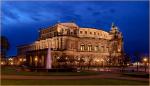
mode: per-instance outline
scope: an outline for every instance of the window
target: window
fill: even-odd
[[[82,34],[82,31],[80,31],[80,34]]]
[[[85,34],[87,34],[87,31],[85,31]]]
[[[71,35],[73,35],[73,32],[71,32]]]
[[[96,46],[95,47],[95,51],[98,51],[98,48],[100,47]]]
[[[56,32],[54,32],[54,36],[57,36],[59,34]]]
[[[104,52],[104,46],[101,46],[101,52]]]
[[[85,44],[81,44],[80,46],[80,50],[83,51],[84,51],[85,46],[83,45]]]
[[[92,51],[92,45],[90,43],[88,46],[88,51]]]
[[[92,34],[92,32],[89,33]]]
[[[94,35],[96,35],[96,32],[94,32]]]
[[[99,33],[98,34],[99,36]]]

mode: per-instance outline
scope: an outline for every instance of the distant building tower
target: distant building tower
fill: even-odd
[[[117,57],[119,59],[115,59],[115,61],[113,61],[113,64],[119,65],[119,64],[122,60],[123,56],[122,58],[123,48],[123,37],[121,32],[119,31],[117,25],[116,27],[114,23],[112,23],[111,29],[109,33],[110,33],[111,39],[110,45],[111,49],[110,52],[111,50],[110,55],[110,59],[113,59]]]

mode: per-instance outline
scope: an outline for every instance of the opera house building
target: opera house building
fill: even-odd
[[[21,58],[25,58],[26,60],[25,64],[28,66],[38,68],[45,68],[47,64],[51,64],[52,68],[69,67],[73,67],[84,66],[82,67],[89,66],[109,66],[107,65],[115,66],[119,65],[119,62],[122,61],[123,43],[123,39],[122,34],[114,24],[110,25],[110,31],[105,31],[101,29],[79,27],[79,26],[72,22],[68,22],[66,23],[58,23],[53,26],[45,28],[39,30],[39,36],[37,40],[31,44],[23,45],[21,45],[17,47],[18,53],[17,57]],[[47,59],[48,55],[50,55],[51,59],[51,63],[47,63]]]

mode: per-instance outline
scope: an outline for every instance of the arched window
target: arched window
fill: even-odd
[[[104,52],[104,46],[101,46],[101,52]]]
[[[85,34],[87,34],[87,31],[85,31]]]
[[[83,51],[84,51],[85,47],[85,45],[83,44],[80,45],[80,50]]]
[[[88,51],[92,51],[92,45],[90,44],[88,44]]]
[[[95,51],[98,51],[99,50],[99,46],[95,46]]]

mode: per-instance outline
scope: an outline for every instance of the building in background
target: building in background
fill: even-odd
[[[26,65],[31,66],[29,67],[45,68],[46,64],[46,60],[48,48],[51,48],[52,62],[52,67],[55,68],[65,67],[72,66],[70,67],[85,66],[119,66],[121,61],[122,61],[123,45],[123,39],[122,34],[114,24],[112,24],[111,29],[109,32],[104,31],[99,29],[91,28],[84,28],[80,27],[74,23],[70,22],[66,23],[58,23],[53,26],[43,29],[39,30],[39,39],[31,44],[18,46],[18,58],[26,59]]]

